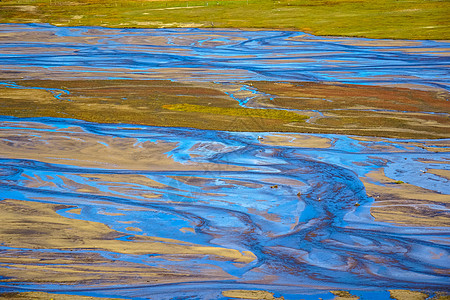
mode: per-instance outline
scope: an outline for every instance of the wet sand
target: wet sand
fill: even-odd
[[[138,296],[158,292],[164,282],[185,291],[177,283],[196,282],[213,287],[231,281],[248,289],[256,286],[280,292],[295,281],[297,288],[343,289],[399,287],[407,277],[409,288],[438,290],[445,286],[447,253],[444,235],[448,224],[444,206],[449,204],[445,196],[447,179],[432,173],[418,171],[431,166],[437,170],[446,170],[447,152],[431,152],[419,145],[433,146],[428,140],[398,143],[394,140],[367,137],[362,139],[333,135],[238,133],[138,126],[97,124],[63,119],[19,119],[8,117],[2,119],[2,157],[2,183],[4,200],[0,204],[4,219],[1,234],[5,283],[21,283],[22,288],[41,288],[48,284],[62,283],[61,292],[72,284],[74,291],[84,286],[107,296],[113,287],[121,286],[122,295]],[[138,153],[160,153],[162,147],[165,157],[158,158],[159,163],[147,162]],[[71,159],[64,159],[67,149],[71,149]],[[369,270],[362,277],[360,265]],[[389,273],[379,266],[389,264]],[[299,145],[302,140],[308,140],[310,144]],[[38,161],[35,153],[42,153]]]
[[[217,29],[180,28],[176,29],[116,29],[96,27],[58,27],[45,24],[4,24],[0,32],[0,40],[5,42],[0,49],[1,78],[5,80],[16,80],[21,77],[28,80],[117,79],[163,79],[181,81],[223,82],[248,81],[300,81],[371,85],[410,86],[437,89],[448,89],[448,74],[445,70],[448,66],[448,42],[427,40],[413,41],[322,37],[296,31]]]

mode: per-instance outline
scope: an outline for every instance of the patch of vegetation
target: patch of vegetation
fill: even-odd
[[[450,30],[448,16],[450,9],[450,2],[446,0],[379,0],[375,1],[355,0],[197,0],[169,0],[165,1],[119,0],[26,0],[17,1],[0,1],[0,19],[5,23],[22,23],[35,22],[66,26],[145,27],[149,28],[176,27],[257,28],[290,29],[308,32],[318,35],[348,36],[378,38],[415,39],[450,39]]]
[[[49,117],[70,118],[102,123],[126,123],[156,126],[187,127],[202,129],[233,131],[326,133],[404,138],[448,138],[449,126],[447,114],[424,114],[417,111],[429,103],[428,111],[444,111],[449,104],[435,92],[429,92],[400,89],[394,93],[392,88],[378,87],[356,87],[351,85],[303,84],[268,82],[258,82],[242,83],[243,85],[250,84],[260,92],[269,92],[275,99],[253,99],[254,104],[262,109],[244,108],[222,90],[223,86],[216,83],[184,83],[165,80],[76,80],[72,81],[44,80],[23,80],[16,83],[23,88],[0,87],[0,114],[19,117]],[[47,89],[60,89],[69,90],[70,94],[62,96],[58,99]],[[306,101],[304,95],[310,97],[331,99],[330,105],[322,106],[323,101]],[[391,106],[385,111],[385,96],[397,102],[398,110]],[[308,114],[316,116],[305,123]],[[301,115],[291,109],[305,110]],[[404,111],[406,107],[410,108],[414,113]],[[374,100],[374,93],[380,98]],[[370,107],[363,107],[370,102]]]
[[[299,125],[306,117],[291,112],[272,110],[255,110],[240,107],[237,102],[221,91],[212,88],[161,80],[150,81],[132,80],[106,80],[46,81],[21,81],[19,84],[25,88],[14,88],[0,87],[0,114],[21,117],[48,117],[71,118],[101,123],[120,123],[139,124],[156,126],[189,127],[202,129],[240,131],[287,131],[292,130],[284,124],[295,122]],[[65,96],[57,100],[50,91],[42,89],[33,89],[32,87],[69,90],[70,94]]]
[[[193,112],[203,113],[210,114],[218,115],[237,116],[242,116],[255,118],[272,119],[282,120],[290,122],[302,122],[309,117],[301,115],[289,111],[268,109],[235,108],[224,108],[212,106],[205,106],[189,104],[182,103],[184,104],[167,105],[163,105],[163,108],[176,111]]]

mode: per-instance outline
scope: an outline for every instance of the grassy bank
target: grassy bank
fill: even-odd
[[[375,1],[355,0],[220,0],[213,1],[207,0],[180,1],[164,0],[145,1],[137,0],[17,0],[15,1],[0,1],[0,20],[4,23],[49,23],[62,26],[78,26],[82,25],[116,27],[206,27],[229,28],[258,28],[291,29],[309,32],[318,35],[352,36],[378,38],[413,39],[450,39],[450,33],[448,17],[450,10],[450,3],[445,0],[379,0]]]
[[[287,131],[285,124],[291,123],[300,124],[308,117],[291,112],[267,109],[255,109],[239,107],[237,101],[233,100],[221,90],[210,87],[205,87],[167,81],[147,81],[109,80],[87,81],[79,81],[23,81],[24,86],[35,86],[53,89],[60,88],[69,90],[71,94],[62,96],[60,100],[55,99],[52,93],[44,89],[10,88],[0,87],[0,114],[21,117],[48,117],[71,118],[104,123],[128,123],[159,126],[190,127],[203,129],[241,131]]]
[[[441,91],[423,91],[400,88],[304,83],[246,82],[261,92],[271,95],[272,99],[265,96],[253,97],[248,104],[256,109],[240,107],[237,101],[228,96],[226,90],[231,86],[214,83],[193,83],[189,84],[160,80],[147,81],[135,80],[97,80],[59,81],[31,80],[18,82],[21,88],[10,88],[6,86],[0,86],[0,115],[7,115],[19,117],[49,117],[70,118],[103,123],[129,123],[158,126],[187,127],[215,130],[242,131],[269,131],[315,133],[329,133],[406,138],[443,138],[448,137],[449,124],[447,115],[450,105],[447,100],[448,93]],[[71,92],[55,99],[55,93],[45,89],[62,89]],[[234,88],[239,89],[239,84]]]

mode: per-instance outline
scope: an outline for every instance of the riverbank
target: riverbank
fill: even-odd
[[[370,1],[340,0],[323,1],[311,0],[232,0],[210,1],[206,0],[164,1],[150,1],[128,0],[124,1],[90,0],[40,0],[34,1],[24,0],[19,2],[15,1],[0,1],[0,16],[3,23],[48,23],[59,26],[99,26],[117,28],[240,28],[288,30],[302,31],[317,35],[399,39],[428,39],[441,40],[450,38],[450,29],[448,19],[450,4],[443,0],[426,1],[422,0],[392,0]]]
[[[163,80],[22,80],[14,82],[0,82],[0,99],[3,103],[0,107],[0,114],[24,118],[43,117],[66,118],[105,123],[122,123],[174,127],[187,127],[212,130],[263,132],[328,133],[364,136],[431,139],[436,138],[447,138],[450,127],[447,116],[450,109],[447,92],[442,90],[426,91],[405,88],[302,82],[238,82],[232,83],[194,82],[186,83]]]

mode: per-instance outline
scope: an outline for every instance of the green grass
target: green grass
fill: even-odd
[[[317,35],[326,35],[405,39],[450,39],[449,21],[450,5],[449,0],[333,0],[264,0],[180,1],[96,0],[74,0],[68,1],[46,0],[17,0],[0,2],[0,22],[5,23],[18,23],[37,22],[68,26],[82,25],[116,27],[197,27],[290,29],[310,32]]]
[[[309,118],[306,116],[300,115],[293,112],[281,110],[265,109],[236,108],[227,108],[211,106],[207,106],[188,104],[176,104],[174,105],[163,105],[163,108],[175,111],[186,112],[195,112],[199,113],[208,114],[230,116],[241,116],[255,118],[270,119],[279,120],[283,120],[287,122],[302,122]]]
[[[49,92],[41,89],[11,88],[0,87],[0,115],[6,115],[20,117],[51,117],[79,119],[93,122],[110,123],[125,123],[158,126],[183,127],[217,130],[242,131],[292,131],[286,124],[296,124],[300,126],[308,117],[287,111],[264,109],[251,109],[239,107],[238,103],[221,91],[213,89],[214,85],[203,87],[190,84],[167,81],[123,80],[80,80],[74,81],[38,80],[19,82],[25,86],[36,86],[50,88],[62,88],[70,90],[70,95],[58,100]]]

